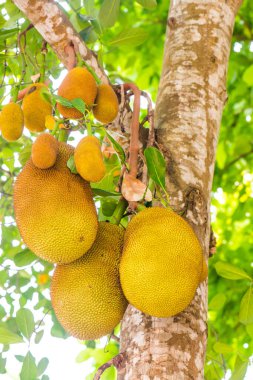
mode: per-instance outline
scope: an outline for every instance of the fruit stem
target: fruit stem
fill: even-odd
[[[102,82],[93,69],[84,61],[83,62],[83,63],[89,72],[92,74],[98,85],[102,83]]]
[[[87,122],[86,125],[87,134],[88,136],[92,136],[92,127],[90,122]]]
[[[113,214],[111,218],[111,223],[114,224],[119,225],[122,218],[128,206],[128,202],[122,197],[119,201]]]
[[[134,94],[134,98],[133,113],[131,122],[131,126],[130,149],[129,164],[130,170],[129,174],[136,178],[138,171],[138,164],[139,142],[139,125],[140,103],[140,98],[141,92],[137,86],[135,84],[131,83],[125,83],[123,86],[126,91],[128,90],[132,90]]]
[[[60,129],[58,139],[58,141],[63,142],[67,142],[69,134],[69,131],[64,129]]]

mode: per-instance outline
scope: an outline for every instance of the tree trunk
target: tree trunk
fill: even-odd
[[[208,256],[210,233],[210,197],[215,159],[215,153],[222,111],[227,98],[226,89],[226,76],[234,19],[242,0],[171,0],[162,74],[156,108],[156,125],[158,142],[167,160],[167,189],[170,194],[171,204],[175,211],[182,212],[184,216],[193,227],[203,247],[204,253]],[[126,366],[119,371],[118,378],[128,380],[170,379],[172,380],[203,379],[203,373],[207,334],[207,283],[205,282],[198,289],[191,305],[183,312],[173,317],[165,319],[150,317],[129,306],[122,323],[121,336],[121,350],[127,354]],[[107,78],[97,62],[96,57],[85,45],[61,10],[53,0],[13,0],[44,38],[52,47],[61,61],[68,67],[68,57],[65,47],[72,45],[105,83]],[[111,128],[115,130],[117,122]]]
[[[168,22],[168,28],[164,56],[163,67],[156,107],[156,123],[158,143],[166,158],[167,164],[167,189],[170,195],[171,205],[174,210],[182,213],[194,229],[202,245],[206,258],[208,257],[210,236],[210,199],[214,169],[216,148],[223,107],[227,99],[226,86],[226,75],[235,16],[242,0],[171,0]],[[122,322],[121,337],[121,350],[127,353],[126,365],[119,374],[118,379],[131,380],[167,379],[176,380],[200,380],[204,378],[204,367],[207,333],[207,280],[198,288],[194,299],[186,310],[171,318],[153,318],[129,306]]]

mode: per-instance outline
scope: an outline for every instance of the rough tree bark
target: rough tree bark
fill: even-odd
[[[181,211],[193,227],[202,244],[207,258],[210,235],[210,221],[209,208],[217,142],[222,111],[227,98],[226,89],[226,77],[234,20],[242,0],[171,0],[162,74],[156,108],[156,125],[158,142],[167,160],[167,189],[170,194],[171,204],[176,211]],[[174,317],[166,319],[152,318],[129,306],[122,323],[121,336],[121,351],[125,351],[127,355],[126,365],[118,374],[118,379],[133,380],[165,379],[174,380],[203,380],[203,373],[207,334],[207,283],[203,283],[198,289],[191,305],[182,313]],[[68,67],[68,59],[65,48],[71,43],[104,82],[108,80],[98,64],[95,55],[87,48],[63,13],[53,0],[13,0],[31,22],[55,51],[61,61]]]
[[[168,28],[164,56],[163,67],[156,107],[156,125],[158,142],[167,160],[167,188],[170,195],[171,205],[176,211],[183,211],[186,219],[190,222],[201,242],[206,256],[208,257],[210,233],[210,198],[213,176],[216,148],[222,111],[227,98],[226,87],[226,75],[235,16],[242,0],[171,0],[168,22]],[[165,319],[152,318],[129,306],[123,320],[121,334],[121,351],[127,351],[127,360],[125,368],[121,372],[120,379],[131,380],[143,379],[200,380],[204,377],[203,373],[207,334],[207,281],[198,288],[194,300],[184,312],[171,318]]]

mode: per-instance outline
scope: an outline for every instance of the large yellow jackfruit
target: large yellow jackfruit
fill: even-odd
[[[79,143],[75,149],[74,157],[76,168],[81,177],[90,182],[98,182],[104,177],[106,170],[104,163],[99,141],[96,137],[92,136],[87,136],[82,139]]]
[[[94,78],[90,72],[86,68],[80,67],[76,67],[71,70],[68,73],[61,84],[58,90],[58,95],[67,99],[68,100],[72,100],[76,98],[81,98],[85,103],[88,107],[93,105],[97,94],[97,87],[96,82]],[[69,108],[62,105],[58,102],[57,107],[60,113],[66,118],[77,119],[83,116],[81,112],[74,108]]]
[[[58,319],[67,332],[80,339],[96,339],[112,332],[112,331],[121,320],[127,306],[127,302],[120,287],[119,278],[119,263],[123,245],[123,229],[115,225],[103,222],[100,222],[97,237],[93,246],[85,255],[75,262],[65,265],[58,265],[55,270],[52,280],[51,287],[51,296],[52,304]]]
[[[44,134],[39,135],[34,143],[32,147],[32,155],[31,155],[33,163],[37,168],[43,169],[47,169],[51,167],[55,164],[57,156],[58,150],[58,141],[51,135],[47,133],[42,133]]]
[[[50,103],[43,98],[42,92],[46,90],[47,86],[42,83],[35,83],[30,86],[28,91],[23,100],[22,107],[23,108],[25,125],[31,132],[42,132],[45,128],[45,120],[46,116],[52,114],[52,107]]]
[[[202,270],[202,266],[203,256],[200,244],[194,232],[188,223],[173,211],[165,208],[153,207],[142,211],[133,218],[126,229],[123,254],[120,266],[120,278],[123,291],[126,297],[131,304],[143,312],[156,317],[169,317],[178,313],[185,309],[193,299],[197,287],[199,283]]]
[[[98,93],[95,101],[95,105],[93,108],[93,113],[96,119],[102,123],[105,124],[111,123],[116,117],[118,113],[119,108],[118,99],[113,89],[110,85],[106,84],[102,84],[98,86]]]
[[[33,165],[31,158],[26,164],[16,181],[14,188],[14,206],[17,224],[22,237],[27,246],[38,256],[53,263],[69,263],[81,257],[91,246],[95,239],[98,225],[96,212],[89,183],[85,181],[78,175],[72,174],[67,167],[67,162],[69,158],[73,153],[73,148],[67,144],[59,142],[59,150],[55,164],[51,169],[41,170]]]
[[[14,103],[10,103],[4,106],[3,107],[0,116],[0,129],[2,133],[3,138],[8,141],[15,141],[21,137],[23,131],[24,123],[24,118],[22,110],[18,104]]]

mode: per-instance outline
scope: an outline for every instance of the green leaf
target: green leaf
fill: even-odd
[[[116,192],[112,192],[106,191],[102,189],[92,187],[93,196],[109,197],[110,196],[121,196],[121,194]]]
[[[224,343],[220,342],[216,342],[213,347],[214,351],[220,354],[228,354],[234,352],[234,351],[233,347],[230,346]]]
[[[33,254],[29,249],[24,249],[24,250],[18,253],[14,256],[14,262],[16,266],[21,267],[25,266],[30,264],[36,260],[38,260],[38,257]]]
[[[74,155],[71,155],[67,162],[67,167],[70,169],[71,173],[76,174],[78,174],[75,164],[74,157]]]
[[[30,352],[28,352],[23,362],[23,363],[20,375],[20,380],[35,380],[37,376],[37,369],[34,357],[32,355]]]
[[[104,0],[99,12],[99,15],[98,15],[100,23],[101,23],[102,27],[107,28],[112,27],[115,23],[118,17],[119,12],[120,0]]]
[[[214,310],[218,310],[222,309],[226,301],[226,296],[222,293],[218,293],[212,298],[208,306],[209,306],[209,309]]]
[[[252,87],[253,85],[253,65],[252,65],[248,67],[245,71],[242,78],[243,78],[244,82],[250,87]]]
[[[0,355],[0,374],[5,374],[6,372],[5,365],[6,367],[6,359],[1,356],[3,355]]]
[[[41,379],[42,380],[50,380],[48,376],[47,375],[43,375]]]
[[[18,311],[16,315],[16,320],[18,327],[23,335],[29,340],[33,332],[34,332],[35,324],[33,315],[31,311],[27,309],[24,308],[19,310]]]
[[[4,41],[9,38],[18,34],[19,30],[18,28],[12,28],[6,29],[8,28],[4,28],[0,29],[0,40],[1,42]]]
[[[248,361],[242,361],[238,355],[237,357],[234,370],[232,374],[232,375],[229,380],[244,380],[247,370],[248,365]]]
[[[15,357],[19,362],[23,363],[25,357],[22,355],[15,355]]]
[[[145,149],[144,153],[146,160],[147,167],[149,176],[155,183],[165,190],[165,183],[166,167],[166,163],[164,158],[161,152],[156,148],[152,147],[149,147]]]
[[[9,276],[8,277],[8,272],[6,270],[2,270],[1,272],[0,270],[0,286],[3,287]]]
[[[157,1],[155,0],[136,0],[137,2],[138,3],[144,7],[150,9],[154,9],[157,5]]]
[[[3,306],[1,304],[0,306],[0,321],[6,314],[6,312]]]
[[[35,338],[35,343],[38,344],[41,340],[43,336],[44,332],[44,330],[40,330],[42,331],[37,332]]]
[[[72,106],[77,109],[77,110],[83,114],[85,113],[86,107],[85,102],[80,98],[76,98],[71,101]]]
[[[49,362],[48,358],[45,357],[41,359],[38,364],[37,369],[37,376],[39,376],[43,374],[47,368],[47,367],[49,363]]]
[[[7,328],[2,325],[0,327],[0,344],[10,344],[23,343],[23,338],[17,334],[16,334],[12,332]]]
[[[250,287],[246,292],[243,297],[241,301],[240,307],[239,318],[240,322],[246,325],[251,324],[253,323],[253,294],[252,287]]]
[[[64,106],[69,108],[73,108],[72,102],[60,96],[56,95],[53,96],[53,97],[56,101]]]
[[[115,210],[118,203],[119,202],[115,199],[106,199],[102,204],[102,211],[103,215],[107,217],[111,217],[113,214]]]
[[[218,261],[215,265],[216,273],[217,271],[218,275],[227,279],[236,280],[241,280],[243,279],[252,280],[250,276],[243,270],[233,265],[226,263],[227,262]]]
[[[132,28],[130,29],[124,30],[117,36],[111,40],[109,44],[112,46],[128,46],[133,47],[137,46],[141,44],[147,39],[148,35],[148,34],[144,29],[138,28]]]
[[[108,139],[109,139],[112,144],[114,149],[118,155],[121,162],[123,164],[125,163],[126,159],[125,153],[123,149],[119,143],[106,131],[106,135]]]

